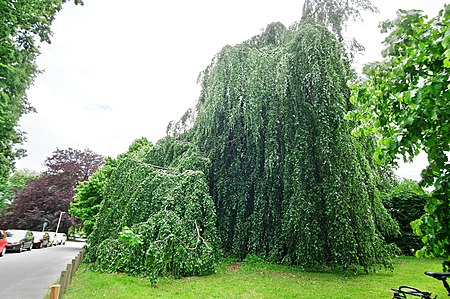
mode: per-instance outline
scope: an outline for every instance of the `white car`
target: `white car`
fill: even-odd
[[[58,245],[57,234],[54,232],[49,232],[49,241],[48,246],[54,246]]]
[[[65,245],[65,244],[67,240],[67,235],[64,233],[57,233],[56,235],[56,239],[57,245]]]

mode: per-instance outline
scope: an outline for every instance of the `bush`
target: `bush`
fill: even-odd
[[[415,235],[411,226],[411,222],[419,218],[424,212],[424,207],[427,201],[428,195],[415,181],[409,180],[405,180],[393,188],[386,196],[384,200],[384,204],[392,216],[399,224],[401,235],[397,237],[388,239],[388,241],[393,242],[401,249],[404,254],[411,255],[423,246],[421,238]]]

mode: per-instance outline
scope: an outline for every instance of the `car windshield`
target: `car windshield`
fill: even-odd
[[[6,233],[8,238],[9,237],[17,237],[19,238],[24,237],[26,232],[24,231],[16,231],[12,230],[14,231],[7,231]]]
[[[45,233],[39,232],[33,232],[33,236],[36,238],[42,238],[44,234]]]

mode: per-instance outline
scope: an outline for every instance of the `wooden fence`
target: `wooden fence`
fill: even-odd
[[[72,259],[71,263],[67,264],[66,270],[65,270],[61,272],[60,281],[59,279],[60,284],[58,285],[54,285],[51,287],[50,294],[50,299],[61,299],[64,293],[70,285],[70,284],[72,280],[73,276],[77,270],[83,258],[83,250],[79,252],[79,254],[73,259]]]

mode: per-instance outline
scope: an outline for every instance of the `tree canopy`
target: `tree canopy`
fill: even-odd
[[[347,82],[353,75],[341,43],[324,27],[306,22],[300,24],[296,30],[289,30],[279,23],[270,24],[263,33],[241,44],[223,48],[203,74],[202,91],[197,106],[197,117],[192,131],[184,136],[192,139],[213,164],[209,176],[210,191],[216,206],[218,233],[226,254],[244,257],[248,254],[258,254],[270,259],[308,267],[325,266],[369,269],[377,262],[389,262],[389,248],[382,237],[396,232],[396,225],[384,208],[379,197],[377,186],[382,180],[370,154],[374,149],[370,139],[356,138],[350,134],[353,124],[344,120],[344,116],[351,107]]]
[[[436,17],[429,19],[417,10],[399,11],[396,20],[383,22],[382,31],[389,33],[384,42],[386,47],[383,53],[384,60],[366,66],[364,71],[367,77],[356,82],[353,88],[352,102],[356,105],[357,110],[349,114],[348,118],[356,119],[359,123],[356,133],[374,132],[378,137],[378,145],[375,157],[382,162],[387,162],[395,165],[397,155],[410,162],[421,150],[427,154],[429,164],[422,172],[422,186],[433,186],[434,190],[425,208],[427,213],[416,224],[416,231],[422,235],[425,246],[421,252],[444,257],[450,260],[450,214],[449,210],[450,166],[448,160],[450,148],[450,90],[449,86],[450,64],[450,5],[445,5]]]
[[[310,19],[319,24],[322,24],[330,29],[334,33],[335,33],[339,40],[342,40],[342,32],[346,23],[350,20],[358,20],[362,19],[362,11],[378,12],[377,7],[372,4],[370,0],[355,0],[351,1],[345,0],[305,0],[302,13],[302,21]]]

